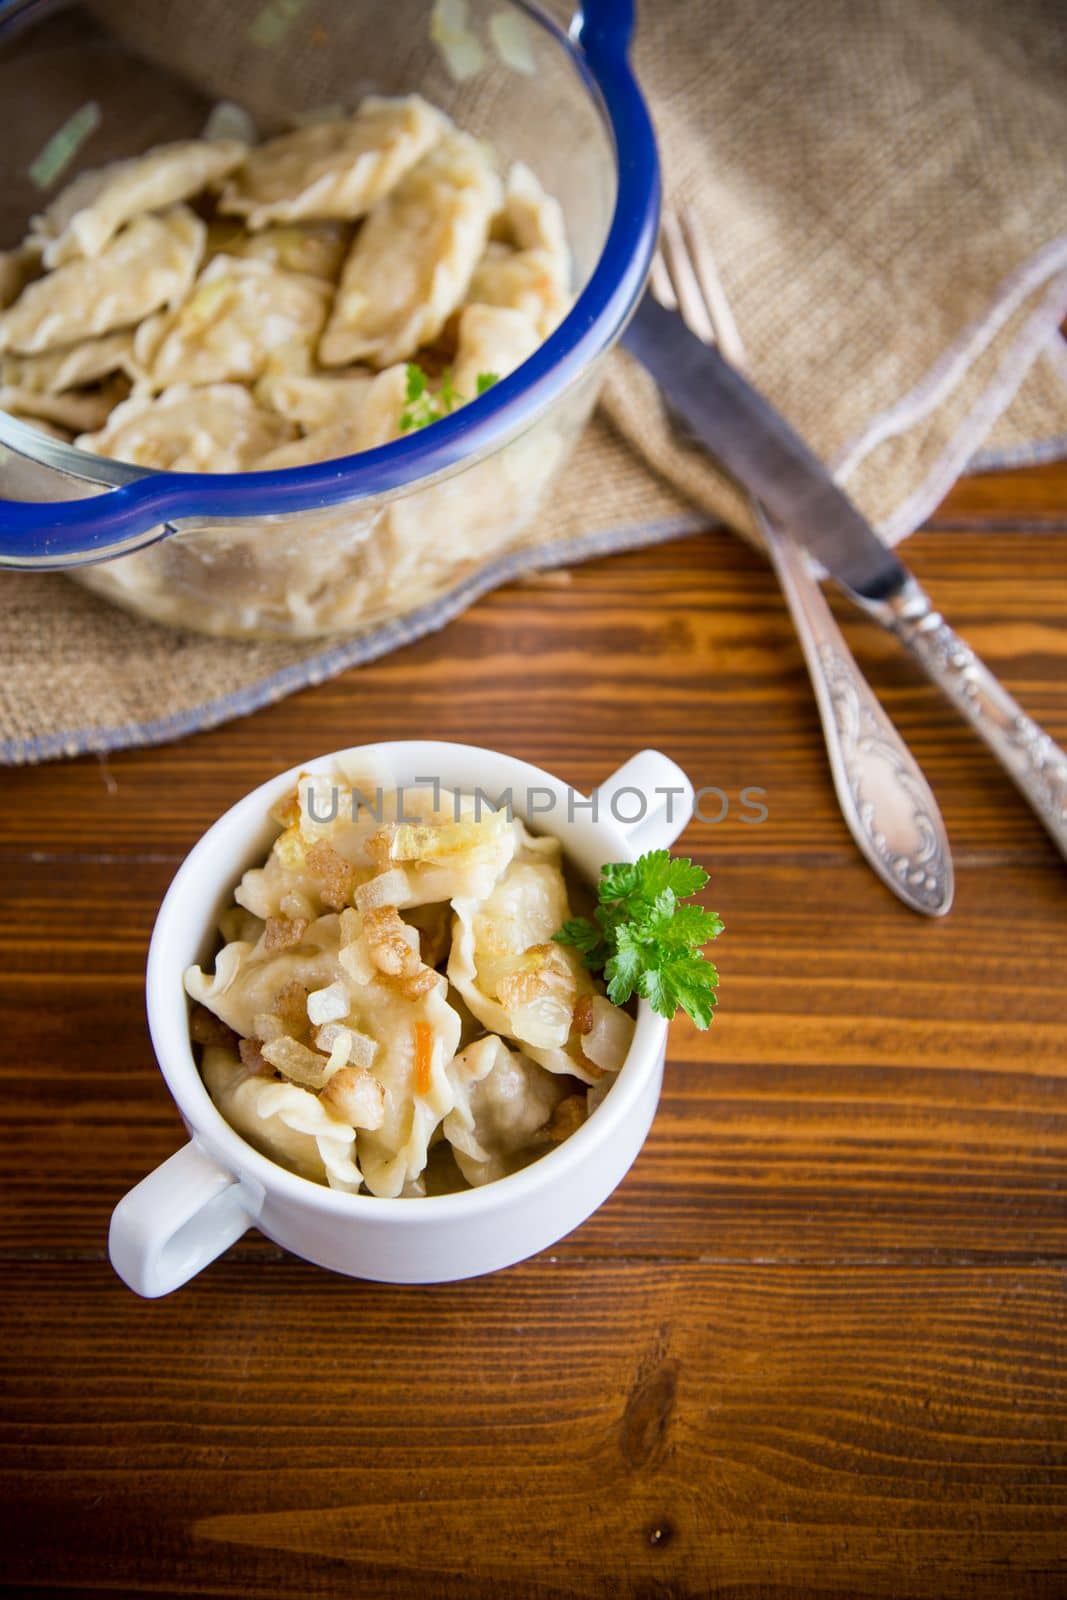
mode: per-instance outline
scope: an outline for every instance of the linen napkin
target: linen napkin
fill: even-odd
[[[1067,16],[1061,6],[1029,0],[1007,7],[992,0],[689,0],[647,1],[641,12],[634,60],[657,121],[669,203],[694,207],[711,241],[749,353],[751,375],[834,469],[886,538],[894,543],[920,524],[964,469],[1049,460],[1067,452],[1067,350],[1059,330],[1067,314],[1067,93]],[[169,740],[242,714],[441,627],[481,593],[532,570],[572,563],[678,536],[718,520],[751,537],[742,496],[705,456],[678,443],[647,375],[621,352],[611,358],[601,404],[548,510],[525,542],[417,612],[338,641],[250,643],[211,639],[133,619],[56,574],[0,573],[0,761],[8,764]]]

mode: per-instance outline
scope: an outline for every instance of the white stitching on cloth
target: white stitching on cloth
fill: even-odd
[[[959,338],[942,353],[918,384],[866,424],[859,434],[836,455],[829,468],[838,481],[845,480],[876,446],[905,431],[930,414],[963,377],[1026,298],[1067,266],[1067,234],[1047,243],[1002,282],[987,309],[964,329]]]
[[[925,521],[948,492],[998,418],[1010,404],[1036,359],[1052,340],[1059,339],[1059,326],[1067,314],[1067,271],[1054,280],[1006,354],[994,376],[921,483],[884,522],[880,531],[891,544],[900,541]]]

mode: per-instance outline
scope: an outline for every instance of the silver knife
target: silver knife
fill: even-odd
[[[705,446],[816,557],[850,597],[905,644],[929,676],[991,749],[1067,859],[1067,755],[1020,707],[973,651],[955,634],[901,560],[879,538],[824,465],[767,399],[718,353],[691,333],[676,313],[664,309],[647,293],[622,339],[625,346],[651,373],[669,404]]]

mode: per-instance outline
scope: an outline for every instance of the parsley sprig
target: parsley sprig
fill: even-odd
[[[428,376],[417,363],[407,363],[406,368],[406,405],[400,416],[399,425],[402,432],[423,428],[447,416],[459,406],[467,403],[468,398],[456,391],[449,368],[443,372],[437,392],[430,391]],[[495,373],[479,373],[476,382],[476,397],[480,396],[500,380]]]
[[[701,948],[723,930],[719,916],[696,904],[682,904],[706,886],[708,874],[686,857],[672,858],[665,849],[646,853],[635,862],[610,864],[602,868],[594,917],[569,919],[553,936],[556,941],[577,948],[589,970],[603,970],[609,999],[620,1006],[635,992],[647,999],[655,1011],[669,1019],[681,1008],[701,1030],[709,1027],[717,997],[718,973]]]

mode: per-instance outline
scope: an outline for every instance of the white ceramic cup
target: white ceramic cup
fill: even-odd
[[[147,966],[147,1010],[153,1046],[164,1077],[191,1136],[190,1141],[126,1195],[112,1213],[109,1254],[118,1275],[141,1296],[159,1297],[182,1285],[254,1226],[276,1243],[312,1262],[350,1276],[387,1282],[428,1283],[477,1276],[517,1262],[552,1244],[588,1217],[613,1191],[634,1161],[650,1128],[662,1081],[667,1024],[641,1000],[633,1043],[614,1086],[590,1119],[563,1143],[514,1175],[470,1191],[420,1199],[388,1199],[338,1192],[295,1175],[252,1148],[225,1121],[207,1094],[191,1049],[183,973],[191,963],[210,964],[217,942],[216,921],[244,870],[264,859],[276,831],[268,810],[294,787],[301,772],[326,770],[357,757],[384,764],[400,785],[437,778],[443,787],[498,796],[510,789],[516,814],[561,839],[567,859],[592,882],[605,862],[626,860],[673,843],[693,813],[693,786],[672,760],[650,749],[635,755],[595,791],[596,809],[557,778],[523,761],[479,748],[428,740],[373,745],[318,757],[263,784],[228,811],[204,834],[177,872],[157,916]]]

